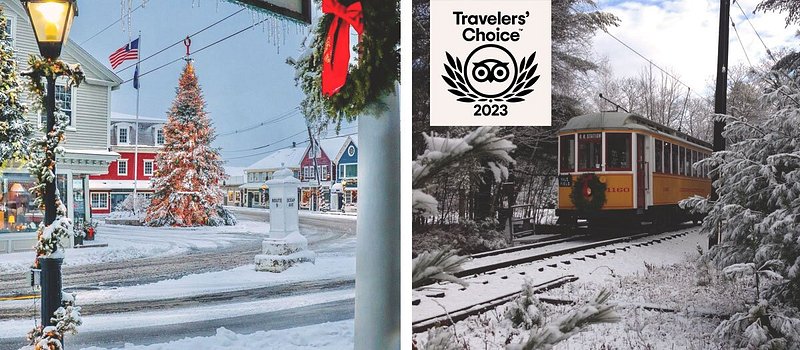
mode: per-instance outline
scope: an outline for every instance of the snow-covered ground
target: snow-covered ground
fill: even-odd
[[[691,233],[683,239],[671,240],[672,244],[654,244],[630,255],[618,253],[610,260],[594,260],[590,263],[578,262],[571,267],[561,268],[582,278],[540,295],[542,299],[568,300],[579,304],[594,297],[602,288],[612,291],[610,302],[621,317],[621,322],[595,325],[554,346],[557,349],[723,349],[712,334],[723,318],[744,310],[755,297],[748,283],[723,277],[718,271],[698,260],[699,254],[696,245],[706,238],[703,234]],[[446,332],[453,332],[464,347],[472,349],[501,349],[510,343],[518,343],[530,335],[523,329],[514,329],[504,315],[511,303],[507,303],[480,315],[470,317],[447,328]],[[575,308],[573,305],[556,305],[544,303],[540,309],[547,323]],[[424,346],[430,332],[415,334],[415,339]],[[480,286],[473,283],[462,294],[475,293]],[[455,302],[439,299],[444,307],[455,308]],[[536,283],[541,282],[539,277],[542,273],[527,274]],[[675,312],[653,311],[653,307],[670,309]],[[585,273],[590,267],[599,271],[589,275]],[[415,309],[414,319],[420,318]]]
[[[167,343],[155,344],[144,346],[129,344],[121,348],[113,349],[136,350],[163,350],[182,349],[205,350],[236,349],[293,350],[304,350],[309,349],[330,350],[353,349],[354,325],[353,320],[324,323],[315,325],[282,330],[262,331],[249,334],[237,334],[224,328],[219,328],[215,336],[187,338]],[[90,347],[82,350],[113,350],[104,348]]]
[[[265,222],[249,221],[242,220],[235,226],[201,227],[192,228],[150,227],[101,224],[97,229],[96,240],[84,242],[90,244],[107,244],[107,247],[100,247],[73,249],[67,249],[64,261],[64,266],[73,266],[111,262],[124,261],[140,258],[164,256],[182,254],[192,250],[208,250],[226,247],[238,241],[248,239],[245,235],[259,235],[266,234],[269,230],[269,224]],[[26,271],[30,266],[35,255],[32,250],[28,252],[22,252],[7,254],[0,254],[0,273],[10,273]]]
[[[488,301],[514,291],[519,291],[525,279],[530,278],[537,284],[552,280],[567,275],[575,275],[583,282],[595,282],[600,283],[613,280],[620,276],[632,275],[646,270],[648,265],[660,266],[678,263],[685,260],[687,255],[695,253],[697,245],[706,245],[707,237],[696,229],[686,229],[687,235],[652,245],[635,247],[635,244],[652,240],[653,237],[644,238],[625,243],[620,243],[566,255],[554,257],[531,263],[496,270],[493,274],[464,278],[470,285],[465,289],[458,284],[446,283],[434,285],[422,292],[414,291],[414,297],[421,300],[420,304],[412,307],[412,318],[414,322],[444,314],[443,309],[451,311],[471,306],[481,301]],[[443,292],[445,297],[428,297]],[[615,253],[607,253],[606,249],[616,248]],[[587,258],[586,254],[595,254],[594,258]],[[625,252],[618,249],[624,247],[629,247]]]

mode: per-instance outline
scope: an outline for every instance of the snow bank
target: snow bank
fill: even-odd
[[[144,325],[150,327],[200,321],[215,320],[240,316],[255,315],[337,301],[346,301],[355,297],[354,289],[343,289],[333,291],[296,295],[287,297],[237,303],[208,304],[195,307],[179,308],[111,314],[91,314],[82,316],[83,324],[80,329],[81,333],[100,332],[142,327]],[[9,319],[0,321],[0,338],[18,338],[30,330],[32,323],[32,319]]]
[[[245,265],[229,270],[187,275],[178,279],[166,280],[148,284],[104,290],[96,290],[80,291],[80,297],[81,305],[87,306],[95,303],[162,299],[184,297],[205,294],[257,288],[278,285],[326,279],[349,278],[355,278],[355,257],[318,257],[316,264],[308,263],[303,263],[293,267],[281,273],[256,272],[253,264]],[[16,302],[5,302],[0,307],[12,305]],[[21,306],[31,304],[26,301]]]
[[[329,350],[352,349],[354,345],[354,320],[348,320],[282,330],[262,331],[250,334],[238,334],[224,328],[218,328],[215,336],[205,337],[185,338],[181,340],[165,343],[142,346],[127,344],[121,349],[128,350],[162,350],[183,349],[203,350],[232,349],[265,349],[297,350],[314,349]],[[103,348],[91,347],[82,350],[112,350]]]

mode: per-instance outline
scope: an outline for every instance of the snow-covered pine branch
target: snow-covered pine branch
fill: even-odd
[[[439,250],[431,252],[424,252],[412,260],[412,287],[417,288],[425,285],[435,280],[446,281],[460,284],[466,287],[468,283],[454,276],[453,274],[462,270],[461,265],[470,258],[468,257],[457,256],[455,250]]]
[[[540,327],[536,327],[531,330],[529,338],[521,344],[514,344],[507,346],[506,350],[527,350],[552,349],[554,345],[578,333],[587,327],[593,324],[618,322],[621,318],[614,310],[612,305],[607,303],[610,293],[610,291],[603,289],[595,298],[584,305],[577,307],[568,313],[551,322]]]
[[[767,288],[765,296],[772,302],[786,302],[800,307],[800,103],[800,87],[797,80],[789,78],[789,74],[772,71],[764,77],[768,87],[762,98],[763,104],[770,107],[763,118],[749,120],[741,117],[723,116],[727,124],[724,135],[730,141],[726,151],[716,152],[704,162],[712,168],[710,174],[718,177],[713,184],[719,198],[715,202],[707,198],[694,197],[680,202],[683,207],[709,213],[703,224],[703,231],[716,232],[717,228],[721,228],[722,243],[711,249],[708,253],[712,261],[720,268],[735,265],[728,272],[739,271],[744,268],[759,271],[757,275],[779,280]],[[770,267],[763,268],[769,262]]]
[[[495,181],[499,182],[508,177],[508,165],[514,163],[514,159],[508,154],[516,148],[511,139],[514,135],[498,136],[500,128],[485,126],[476,129],[461,138],[451,138],[431,136],[424,134],[427,146],[425,152],[412,162],[412,202],[414,212],[419,215],[426,216],[435,215],[437,203],[436,199],[425,192],[426,188],[436,176],[462,163],[475,159],[484,160],[494,175]]]

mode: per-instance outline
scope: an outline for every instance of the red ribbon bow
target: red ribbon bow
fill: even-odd
[[[327,96],[331,96],[338,92],[345,84],[348,72],[350,57],[349,28],[352,26],[359,35],[359,40],[363,30],[363,16],[361,2],[355,2],[347,6],[342,5],[338,0],[322,0],[322,13],[334,14],[334,19],[331,24],[328,31],[323,53],[322,72],[322,93]]]

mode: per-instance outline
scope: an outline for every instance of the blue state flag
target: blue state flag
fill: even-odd
[[[138,90],[140,85],[139,84],[139,66],[137,63],[135,70],[133,80],[133,87]]]

